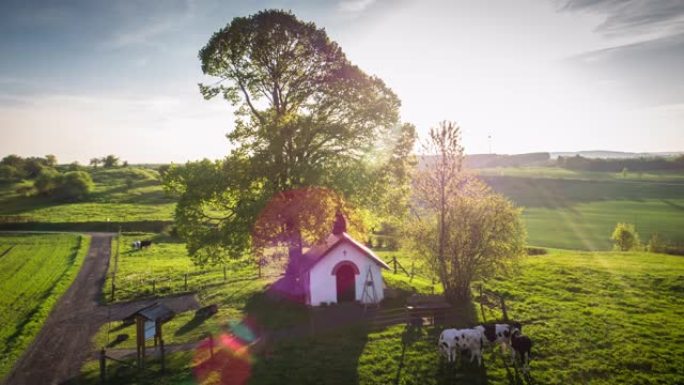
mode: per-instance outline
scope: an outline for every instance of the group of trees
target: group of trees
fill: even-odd
[[[92,190],[94,185],[90,174],[84,171],[70,171],[62,173],[52,168],[46,168],[39,174],[34,183],[34,188],[39,195],[47,196],[62,200],[74,201],[84,199]]]
[[[118,167],[120,162],[120,158],[112,154],[99,158],[90,158],[89,164],[91,167],[96,168],[101,165],[104,168],[111,168]],[[128,162],[124,161],[122,165],[124,167],[128,167]]]
[[[646,244],[642,244],[640,237],[634,224],[619,222],[615,227],[611,236],[613,243],[613,249],[616,251],[646,251],[654,253],[664,253],[680,255],[684,255],[684,250],[679,246],[671,244],[663,237],[657,233],[653,233]]]
[[[571,157],[565,157],[561,156],[557,159],[556,164],[561,167],[573,170],[584,171],[615,172],[632,171],[637,172],[671,170],[684,170],[684,156],[680,156],[676,158],[650,157],[609,159],[597,158],[586,158],[579,155]]]
[[[57,158],[53,155],[47,155],[43,157],[30,157],[24,158],[13,154],[5,157],[0,161],[0,179],[11,182],[23,180],[33,180],[33,186],[21,185],[17,191],[21,194],[29,195],[33,193],[62,200],[81,200],[93,190],[93,183],[90,174],[81,170],[77,163],[68,166],[66,172],[59,172],[57,165]]]
[[[11,154],[0,160],[0,179],[8,181],[13,181],[27,179],[35,179],[44,168],[54,168],[57,164],[57,158],[53,155],[47,155],[44,157],[30,157],[24,158],[17,155]]]
[[[197,265],[220,263],[225,259],[253,252],[262,258],[265,250],[286,246],[289,258],[288,272],[296,272],[303,249],[319,242],[328,233],[336,215],[342,213],[348,218],[350,232],[360,234],[382,227],[404,230],[406,236],[434,267],[450,298],[459,299],[469,296],[470,281],[502,270],[508,261],[521,254],[524,236],[517,208],[461,169],[462,153],[458,131],[453,124],[444,124],[431,132],[429,148],[439,162],[414,176],[415,157],[411,154],[417,137],[415,126],[399,121],[399,99],[378,77],[368,75],[350,62],[337,44],[312,23],[302,22],[289,12],[267,10],[248,17],[238,17],[214,35],[199,53],[203,72],[218,79],[215,83],[199,86],[206,99],[220,95],[234,106],[237,112],[235,127],[227,136],[234,149],[221,161],[204,160],[171,167],[163,172],[163,182],[167,190],[179,197],[175,215],[178,232],[186,241],[189,253]]]

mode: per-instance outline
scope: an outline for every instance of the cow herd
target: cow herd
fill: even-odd
[[[455,362],[459,353],[463,356],[469,354],[471,363],[477,358],[478,365],[482,365],[482,353],[485,348],[490,347],[500,346],[503,353],[510,348],[514,364],[519,363],[524,371],[528,371],[532,341],[528,336],[522,335],[522,324],[515,322],[509,323],[489,323],[465,329],[446,329],[441,332],[438,342],[438,349],[448,362]]]

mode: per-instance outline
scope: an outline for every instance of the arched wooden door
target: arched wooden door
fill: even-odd
[[[336,273],[337,303],[346,302],[352,302],[356,299],[355,284],[355,278],[356,272],[353,266],[348,264],[345,264],[336,269]]]

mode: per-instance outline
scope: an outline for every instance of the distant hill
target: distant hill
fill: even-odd
[[[542,166],[547,165],[551,162],[549,153],[541,152],[539,153],[533,153],[509,155],[501,154],[477,154],[465,155],[464,160],[464,166],[467,168],[483,168],[506,167]],[[419,156],[419,168],[424,167],[437,158],[434,156]]]

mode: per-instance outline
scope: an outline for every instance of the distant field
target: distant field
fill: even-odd
[[[635,224],[643,242],[647,242],[652,233],[658,233],[672,243],[684,244],[684,180],[684,176],[677,174],[649,174],[651,179],[645,180],[620,179],[609,173],[576,173],[554,168],[512,169],[505,169],[504,175],[498,175],[492,170],[484,170],[483,177],[495,190],[505,195],[524,208],[524,217],[528,230],[528,242],[533,245],[573,249],[604,250],[611,248],[610,235],[617,222],[627,222]]]
[[[684,258],[644,253],[586,252],[552,250],[548,255],[524,258],[518,272],[510,278],[490,281],[488,287],[506,296],[510,316],[523,322],[525,331],[534,341],[531,375],[538,384],[681,384],[684,380],[684,367],[680,364],[684,353]],[[374,332],[364,328],[346,328],[312,337],[293,338],[278,342],[262,354],[248,357],[250,385],[281,384],[286,377],[289,383],[364,384],[502,384],[519,383],[512,368],[506,369],[499,355],[488,351],[485,355],[486,369],[482,371],[469,364],[454,368],[441,364],[436,349],[437,330],[428,329],[416,334],[406,333],[403,326],[396,326]],[[165,335],[173,344],[191,341],[207,333],[250,333],[239,322],[244,318],[268,330],[306,325],[309,317],[304,309],[266,301],[261,293],[269,280],[245,279],[204,287],[198,293],[203,304],[218,303],[221,310],[217,316],[204,320],[185,312],[165,327]],[[162,380],[157,373],[159,361],[152,361],[150,373],[136,373],[114,364],[110,369],[110,384],[155,384],[216,383],[196,379],[191,368],[207,358],[190,351],[170,354],[169,372]],[[111,343],[119,333],[129,337],[113,347],[131,347],[132,330],[114,324],[102,330],[95,341],[97,347]],[[424,292],[430,288],[428,282],[420,277],[410,281],[403,272],[396,275],[386,271],[383,276],[390,287],[417,288]],[[461,308],[461,317],[455,327],[471,325],[481,321],[478,306],[474,303]],[[82,383],[98,383],[97,361],[84,365]],[[213,368],[218,377],[222,368],[237,359],[225,356],[225,361]],[[409,264],[409,259],[401,257],[402,263]],[[497,314],[487,313],[489,320]],[[236,371],[223,373],[230,377]]]
[[[16,360],[28,346],[39,331],[56,302],[69,286],[77,274],[89,246],[90,238],[84,236],[59,234],[61,235],[0,235],[0,310],[0,380],[7,374]]]
[[[53,223],[101,222],[172,221],[175,204],[174,200],[166,196],[158,179],[157,171],[150,169],[134,167],[90,170],[96,189],[85,201],[73,203],[55,201],[44,197],[33,196],[29,197],[20,196],[16,191],[19,184],[0,183],[0,220],[10,220]]]

